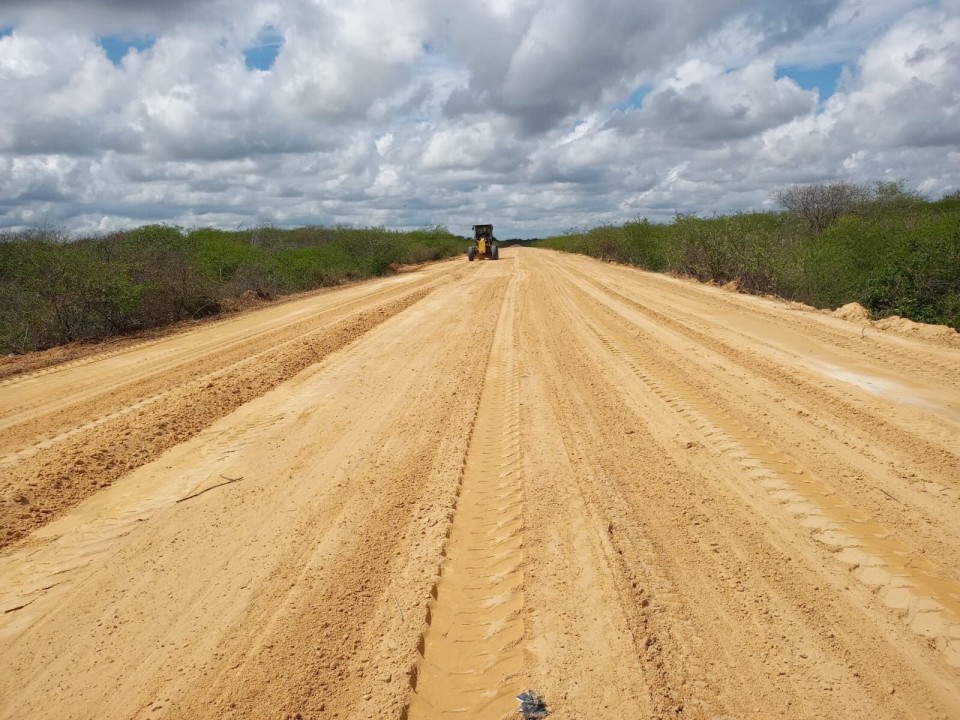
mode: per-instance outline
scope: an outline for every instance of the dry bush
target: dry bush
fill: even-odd
[[[837,181],[825,184],[797,185],[777,191],[776,199],[783,208],[801,218],[813,232],[819,234],[842,215],[854,211],[857,207],[871,198],[870,190],[866,186],[845,181]]]

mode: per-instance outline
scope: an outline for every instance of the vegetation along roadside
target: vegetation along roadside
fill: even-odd
[[[97,339],[159,327],[182,320],[220,313],[233,299],[252,292],[264,298],[388,274],[394,266],[438,260],[463,252],[464,240],[441,226],[406,232],[374,228],[365,229],[310,227],[289,230],[270,228],[229,231],[210,229],[183,230],[175,226],[151,225],[127,231],[71,240],[64,231],[32,231],[0,235],[0,353],[21,353],[80,340]]]
[[[281,229],[266,227],[235,231],[150,225],[125,231],[72,240],[64,231],[0,232],[0,353],[22,353],[80,340],[100,339],[160,327],[179,321],[219,313],[244,294],[272,297],[389,273],[393,266],[443,259],[463,252],[464,240],[440,226],[412,231],[316,227]],[[776,194],[781,211],[713,216],[677,215],[671,224],[651,223],[645,219],[537,240],[534,245],[631,264],[656,272],[671,272],[718,283],[736,282],[741,291],[779,296],[821,308],[859,302],[877,319],[897,315],[919,322],[948,325],[960,331],[960,191],[931,202],[898,181],[867,186],[844,182],[790,187]]]
[[[903,181],[877,183],[871,187],[844,182],[786,188],[776,195],[782,212],[740,213],[708,218],[679,214],[671,224],[655,224],[643,219],[617,226],[607,225],[540,240],[539,246],[631,264],[656,272],[672,272],[718,283],[736,282],[740,289],[749,293],[770,294],[822,308],[834,308],[853,301],[865,306],[875,319],[897,315],[919,322],[948,325],[960,331],[960,191],[933,202],[908,189]]]

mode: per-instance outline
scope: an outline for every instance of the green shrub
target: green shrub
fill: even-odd
[[[204,277],[218,284],[227,283],[242,265],[256,262],[261,257],[261,251],[240,234],[214,229],[198,229],[190,232],[187,237],[191,266]]]
[[[573,230],[564,235],[536,241],[531,245],[588,255],[612,261],[634,264],[650,270],[659,271],[666,269],[667,261],[665,250],[668,243],[669,229],[664,226],[650,223],[646,218],[627,223],[623,226],[605,225],[589,230]]]
[[[575,231],[542,240],[534,245],[637,265],[650,270],[675,272],[718,283],[734,281],[747,292],[770,293],[820,307],[833,308],[857,300],[878,317],[896,314],[922,322],[947,324],[960,330],[960,193],[953,193],[930,203],[901,181],[876,183],[873,188],[837,183],[821,188],[803,185],[801,194],[782,195],[798,202],[795,211],[779,213],[744,213],[708,218],[680,214],[671,225],[650,224],[645,220]]]
[[[921,322],[940,323],[960,327],[960,213],[935,216],[913,223],[909,231],[899,233],[888,240],[883,263],[876,263],[864,289],[863,302],[876,316],[899,315]]]
[[[416,263],[439,259],[463,252],[464,242],[440,225],[409,232],[389,231],[382,227],[365,229],[310,227],[287,230],[267,227],[232,232],[202,228],[185,233],[175,226],[149,225],[127,231],[69,241],[63,231],[37,231],[0,235],[0,352],[22,352],[68,342],[140,330],[219,311],[221,301],[254,290],[258,295],[301,291],[348,280],[386,274],[395,263]]]

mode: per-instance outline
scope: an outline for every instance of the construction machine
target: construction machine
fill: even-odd
[[[467,254],[468,260],[472,262],[475,259],[487,259],[498,260],[499,252],[496,239],[493,235],[493,224],[481,224],[473,226],[474,234],[474,243],[468,247]]]

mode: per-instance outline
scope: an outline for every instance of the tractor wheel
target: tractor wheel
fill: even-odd
[[[491,249],[491,259],[496,260],[498,259],[498,247],[494,245]]]
[[[468,261],[472,262],[475,258],[476,252],[476,248],[472,246],[470,248],[469,246],[467,253]]]

